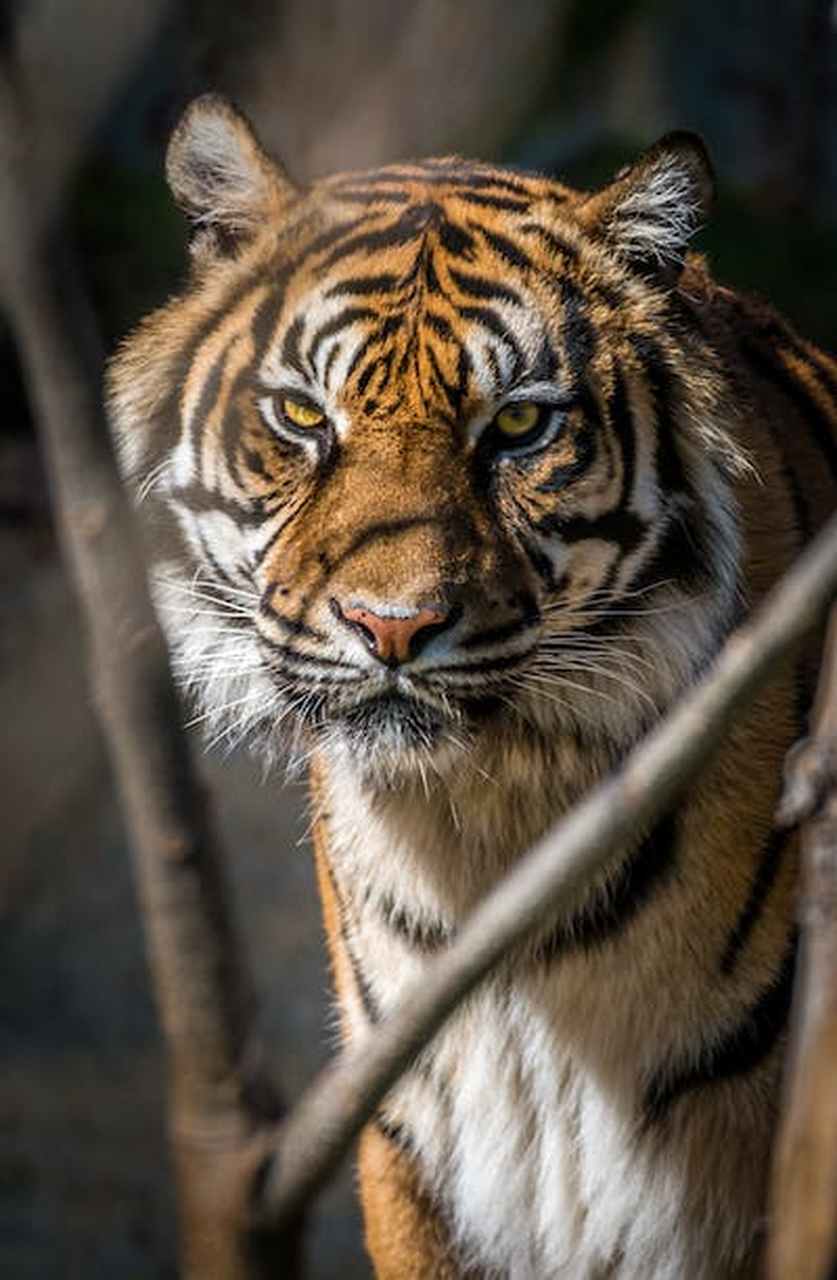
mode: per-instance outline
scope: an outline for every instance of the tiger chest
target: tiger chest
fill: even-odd
[[[665,1039],[686,1036],[687,1026],[676,995],[686,981],[672,952],[653,958],[651,938],[638,923],[610,946],[569,954],[553,964],[516,963],[476,990],[384,1102],[382,1120],[418,1165],[422,1180],[452,1231],[461,1258],[490,1273],[519,1280],[600,1280],[733,1280],[747,1275],[747,1259],[762,1186],[753,1162],[762,1138],[758,1116],[742,1111],[742,1131],[717,1141],[735,1106],[716,1114],[711,1096],[698,1104],[697,1115],[657,1130],[643,1118],[643,1092]],[[330,859],[341,904],[340,939],[351,978],[341,996],[343,1019],[353,1040],[393,1008],[427,961],[426,951],[404,927],[404,916],[385,918],[381,903],[396,901],[418,921],[445,910],[434,879],[422,877],[407,857],[392,859],[392,848],[377,847],[369,827],[354,841],[338,823]],[[702,1165],[693,1163],[699,1145]]]

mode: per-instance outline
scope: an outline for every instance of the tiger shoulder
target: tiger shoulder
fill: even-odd
[[[355,1042],[391,1010],[430,957],[449,945],[469,912],[549,827],[608,772],[706,670],[733,627],[790,564],[835,506],[837,364],[769,308],[716,282],[689,243],[711,208],[713,180],[704,146],[693,134],[669,134],[597,192],[452,156],[294,184],[231,105],[213,96],[193,103],[172,137],[166,166],[174,197],[193,224],[192,265],[184,290],[140,325],[111,362],[108,397],[123,470],[149,515],[155,595],[179,680],[198,705],[211,739],[309,767],[318,876],[344,1039]],[[759,1274],[767,1185],[796,956],[797,840],[772,826],[783,756],[805,728],[817,653],[787,663],[737,722],[693,789],[614,858],[584,898],[513,955],[473,994],[395,1087],[362,1137],[359,1168],[369,1250],[383,1280],[509,1276],[546,1280],[741,1280]]]

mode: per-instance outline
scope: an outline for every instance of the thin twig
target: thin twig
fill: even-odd
[[[837,587],[837,520],[836,516],[769,596],[755,616],[729,639],[710,673],[630,755],[622,769],[600,785],[551,832],[538,842],[513,873],[476,909],[454,946],[432,961],[404,995],[393,1015],[324,1071],[286,1120],[277,1137],[276,1156],[264,1169],[260,1207],[264,1220],[281,1220],[296,1209],[330,1173],[388,1090],[469,992],[513,946],[573,900],[600,871],[615,850],[659,814],[700,770],[736,714],[797,642],[814,626]]]
[[[832,610],[817,693],[812,732],[789,756],[780,816],[787,826],[804,821],[801,840],[801,963],[794,1004],[795,1032],[774,1176],[770,1273],[772,1280],[827,1280],[837,1274],[837,607]]]

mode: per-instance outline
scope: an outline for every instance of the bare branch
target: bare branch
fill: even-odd
[[[837,587],[837,520],[836,516],[762,605],[757,615],[728,640],[711,672],[631,754],[622,769],[599,786],[527,855],[515,871],[478,907],[453,947],[431,962],[388,1019],[323,1072],[280,1129],[278,1154],[265,1170],[260,1208],[265,1220],[281,1220],[295,1210],[329,1174],[385,1094],[466,995],[513,946],[571,902],[605,865],[614,850],[662,811],[702,767],[737,712],[817,620]]]
[[[780,815],[787,823],[808,819],[802,833],[801,963],[794,1004],[795,1037],[786,1090],[787,1096],[774,1173],[770,1275],[776,1280],[822,1280],[835,1274],[837,1260],[837,768],[837,606],[831,613],[814,714],[812,737],[802,742],[789,756]]]
[[[180,1197],[184,1274],[203,1280],[254,1280],[287,1265],[284,1239],[263,1237],[257,1251],[249,1229],[249,1187],[263,1150],[259,1137],[278,1118],[279,1106],[256,1071],[251,1040],[252,1006],[249,984],[241,966],[216,845],[204,797],[193,776],[162,637],[151,606],[132,521],[117,478],[101,403],[97,342],[88,329],[84,305],[40,220],[29,216],[35,204],[27,159],[35,150],[10,75],[0,73],[0,292],[17,341],[32,403],[41,430],[63,545],[76,581],[88,628],[92,685],[110,750],[132,841],[153,979],[169,1050],[171,1074],[170,1121]]]

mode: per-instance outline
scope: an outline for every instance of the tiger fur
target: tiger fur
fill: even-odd
[[[310,763],[317,871],[345,1039],[361,1039],[522,853],[628,751],[703,671],[744,611],[755,606],[834,506],[837,365],[766,306],[716,283],[688,242],[710,206],[713,179],[701,142],[689,134],[669,135],[597,193],[576,192],[550,179],[448,158],[335,176],[298,189],[263,151],[246,121],[225,101],[209,96],[192,104],[169,145],[168,180],[195,227],[192,272],[184,291],[140,325],[111,363],[108,396],[123,469],[151,517],[156,596],[181,684],[195,696],[212,739]],[[464,1276],[596,1280],[730,1280],[757,1274],[766,1211],[765,1188],[794,967],[796,842],[772,827],[782,757],[804,730],[814,654],[805,655],[761,692],[687,796],[613,862],[574,909],[516,953],[465,1003],[389,1096],[360,1144],[361,1191],[375,1273],[390,1280]]]

